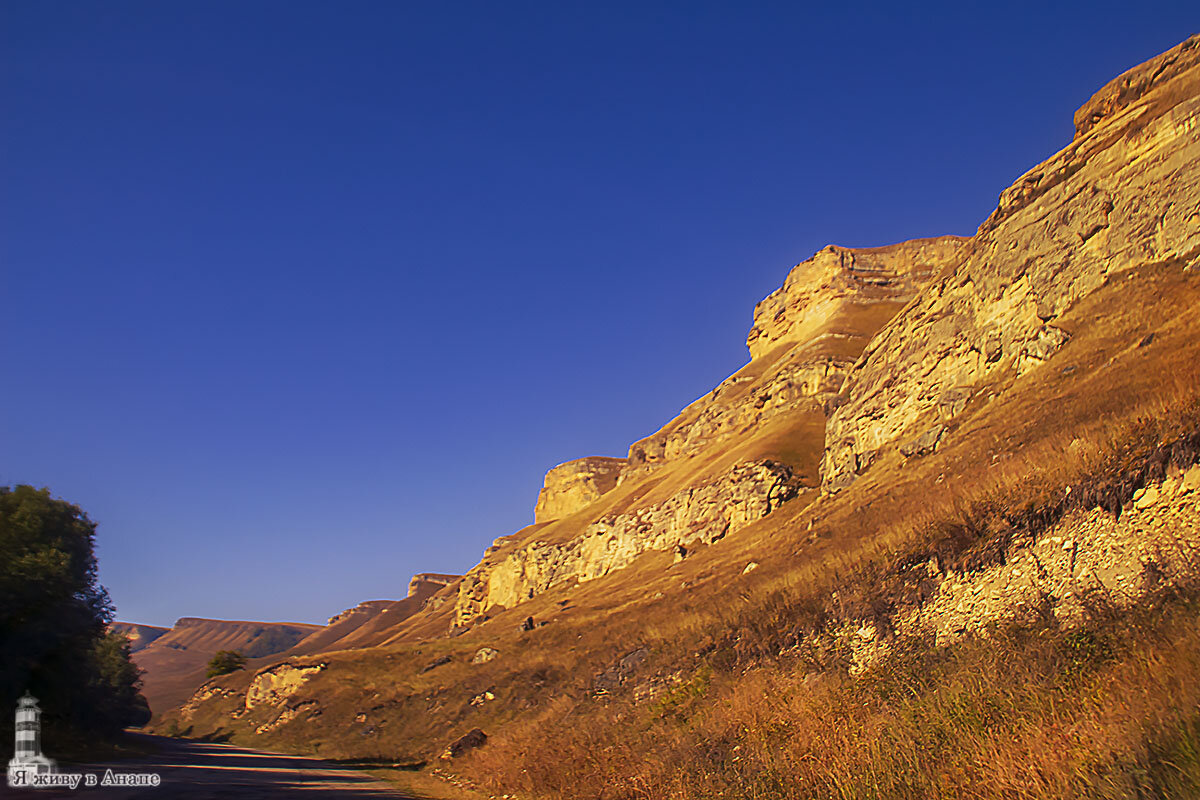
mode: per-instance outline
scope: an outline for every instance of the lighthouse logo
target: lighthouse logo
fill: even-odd
[[[104,770],[103,777],[94,772],[59,772],[54,761],[41,753],[41,711],[35,698],[27,692],[17,701],[14,757],[8,762],[7,783],[10,788],[33,788],[61,787],[73,790],[81,787],[159,787],[163,781],[158,773],[126,772],[115,772],[110,768]]]
[[[15,788],[33,787],[42,783],[46,778],[38,779],[39,775],[43,776],[55,773],[55,762],[41,754],[41,732],[40,709],[35,698],[27,692],[18,701],[16,713],[15,738],[15,753],[8,765],[7,776],[8,786]]]

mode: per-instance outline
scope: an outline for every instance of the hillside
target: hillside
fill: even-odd
[[[400,600],[382,600],[366,601],[331,618],[328,624],[298,642],[285,655],[344,650],[381,644],[391,636],[395,627],[424,608],[429,600],[457,581],[460,576],[435,573],[424,573],[412,576],[406,597]]]
[[[475,568],[435,591],[398,624],[380,622],[364,638],[315,638],[307,649],[207,683],[161,724],[183,732],[335,757],[428,763],[495,793],[534,797],[1193,797],[1200,793],[1200,260],[1200,35],[1110,81],[1077,111],[1074,140],[1009,186],[975,236],[924,238],[866,250],[829,246],[798,265],[755,310],[747,365],[619,458],[590,458],[561,465],[547,474],[532,527],[494,539]],[[438,759],[444,746],[476,727],[487,733],[486,745]]]
[[[156,715],[178,706],[204,681],[208,662],[219,649],[237,651],[246,656],[251,667],[292,655],[379,645],[392,636],[394,627],[422,609],[429,599],[456,581],[459,576],[423,572],[412,577],[405,599],[365,601],[332,617],[326,626],[298,623],[239,622],[189,618],[180,619],[171,629],[132,623],[114,622],[111,629],[125,634],[130,642],[135,662],[142,671],[143,691]]]
[[[143,693],[155,713],[176,706],[185,700],[204,679],[206,666],[218,650],[235,650],[249,657],[266,657],[285,651],[317,630],[319,626],[300,623],[271,623],[182,618],[170,629],[154,628],[159,634],[144,644],[146,627],[122,623],[113,624],[116,630],[141,634],[142,639],[131,639],[134,662],[143,672]]]
[[[129,641],[131,652],[137,652],[143,649],[155,640],[170,631],[170,628],[133,623],[115,622],[110,625],[111,630],[124,634]]]

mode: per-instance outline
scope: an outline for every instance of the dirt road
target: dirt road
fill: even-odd
[[[29,790],[10,789],[0,782],[0,796],[16,798],[75,798],[79,800],[214,800],[228,798],[235,800],[257,800],[261,798],[316,797],[338,800],[413,800],[386,783],[364,772],[309,758],[256,751],[230,745],[184,741],[131,733],[153,754],[106,764],[60,765],[60,773],[84,775],[76,789],[60,788]],[[116,777],[132,774],[156,774],[162,779],[158,786],[102,787],[108,769]],[[87,775],[94,775],[97,786],[86,786]]]

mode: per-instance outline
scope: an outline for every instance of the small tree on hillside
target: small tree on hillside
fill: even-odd
[[[210,678],[231,673],[244,668],[247,659],[238,651],[222,650],[217,652],[209,662],[207,668],[206,677]]]

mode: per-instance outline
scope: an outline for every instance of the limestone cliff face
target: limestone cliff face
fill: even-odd
[[[953,236],[914,240],[877,248],[847,248],[830,245],[792,269],[782,287],[758,303],[754,312],[754,324],[746,338],[752,359],[757,359],[782,344],[809,341],[827,324],[840,314],[880,304],[904,304],[912,299],[934,273],[956,256],[965,239]]]
[[[748,341],[752,362],[686,408],[658,432],[631,445],[627,459],[588,458],[563,464],[548,473],[536,507],[536,522],[540,524],[567,517],[591,504],[616,487],[642,482],[662,468],[743,444],[776,419],[803,412],[814,416],[832,409],[841,397],[846,376],[873,335],[915,297],[932,276],[956,258],[968,240],[950,236],[866,249],[829,246],[791,270],[782,288],[758,304]],[[790,468],[769,459],[751,457],[723,475],[693,481],[665,501],[596,521],[565,542],[498,540],[459,585],[455,614],[457,625],[466,625],[498,606],[511,607],[555,586],[596,579],[627,566],[641,553],[697,542],[712,542],[765,516],[798,492],[800,481]]]
[[[955,258],[968,239],[947,235],[874,248],[827,247],[793,268],[781,287],[755,306],[753,327],[746,339],[753,362],[691,405],[657,433],[633,443],[621,482],[642,477],[658,466],[694,454],[745,433],[772,418],[813,402],[825,409],[838,397],[848,372],[871,337],[924,287],[931,276]]]
[[[250,710],[259,705],[266,704],[278,705],[281,701],[295,694],[306,681],[316,674],[326,668],[326,664],[299,665],[283,663],[261,671],[254,678],[246,691],[244,704],[245,710]]]
[[[847,372],[854,361],[852,357],[815,348],[797,348],[786,353],[763,375],[748,374],[743,370],[727,379],[716,388],[684,410],[676,419],[654,434],[631,445],[626,467],[620,476],[619,483],[640,478],[666,463],[690,456],[734,438],[775,417],[790,412],[807,403],[821,404],[838,395]]]
[[[1066,309],[1116,275],[1148,264],[1178,262],[1182,268],[1200,257],[1200,37],[1193,37],[1171,51],[1128,72],[1104,87],[1076,114],[1077,134],[1068,147],[1027,173],[1001,195],[998,208],[926,289],[871,342],[849,378],[847,400],[829,419],[822,471],[823,487],[830,492],[844,488],[890,447],[914,456],[936,447],[982,383],[1010,370],[1019,376],[1047,362],[1070,336],[1054,322]]]
[[[568,516],[589,505],[617,485],[618,477],[627,459],[607,457],[588,457],[567,462],[552,469],[547,473],[535,507],[535,522],[541,523]]]
[[[408,598],[418,598],[421,602],[438,591],[458,580],[461,576],[452,574],[436,573],[420,573],[412,576],[408,589]]]
[[[466,625],[496,606],[511,607],[555,586],[597,579],[625,567],[644,552],[697,543],[712,543],[770,514],[799,491],[799,484],[788,467],[771,461],[739,463],[715,481],[688,488],[657,504],[604,518],[586,527],[582,536],[565,543],[527,542],[501,556],[488,557],[465,575],[460,586],[455,612],[457,625]]]
[[[844,488],[887,447],[914,458],[937,448],[985,380],[1002,373],[1019,376],[1049,361],[1071,336],[1054,319],[1113,274],[1151,262],[1194,259],[1200,248],[1200,209],[1192,198],[1198,197],[1197,40],[1193,40],[1126,74],[1100,91],[1077,115],[1078,134],[1072,144],[1003,193],[998,208],[972,238],[945,236],[864,249],[829,246],[791,270],[782,287],[757,305],[748,339],[751,362],[654,434],[631,445],[628,459],[582,459],[550,471],[536,507],[537,524],[551,524],[592,504],[617,487],[635,487],[725,450],[745,443],[784,415],[822,411],[828,416],[821,467],[822,485],[828,492]],[[595,579],[626,566],[641,553],[716,538],[771,512],[782,498],[795,494],[795,479],[765,457],[747,456],[749,461],[725,475],[691,479],[667,500],[602,518],[564,537],[561,530],[541,541],[536,533],[497,542],[459,584],[455,613],[457,624],[467,624],[497,606],[510,607],[554,586]]]

